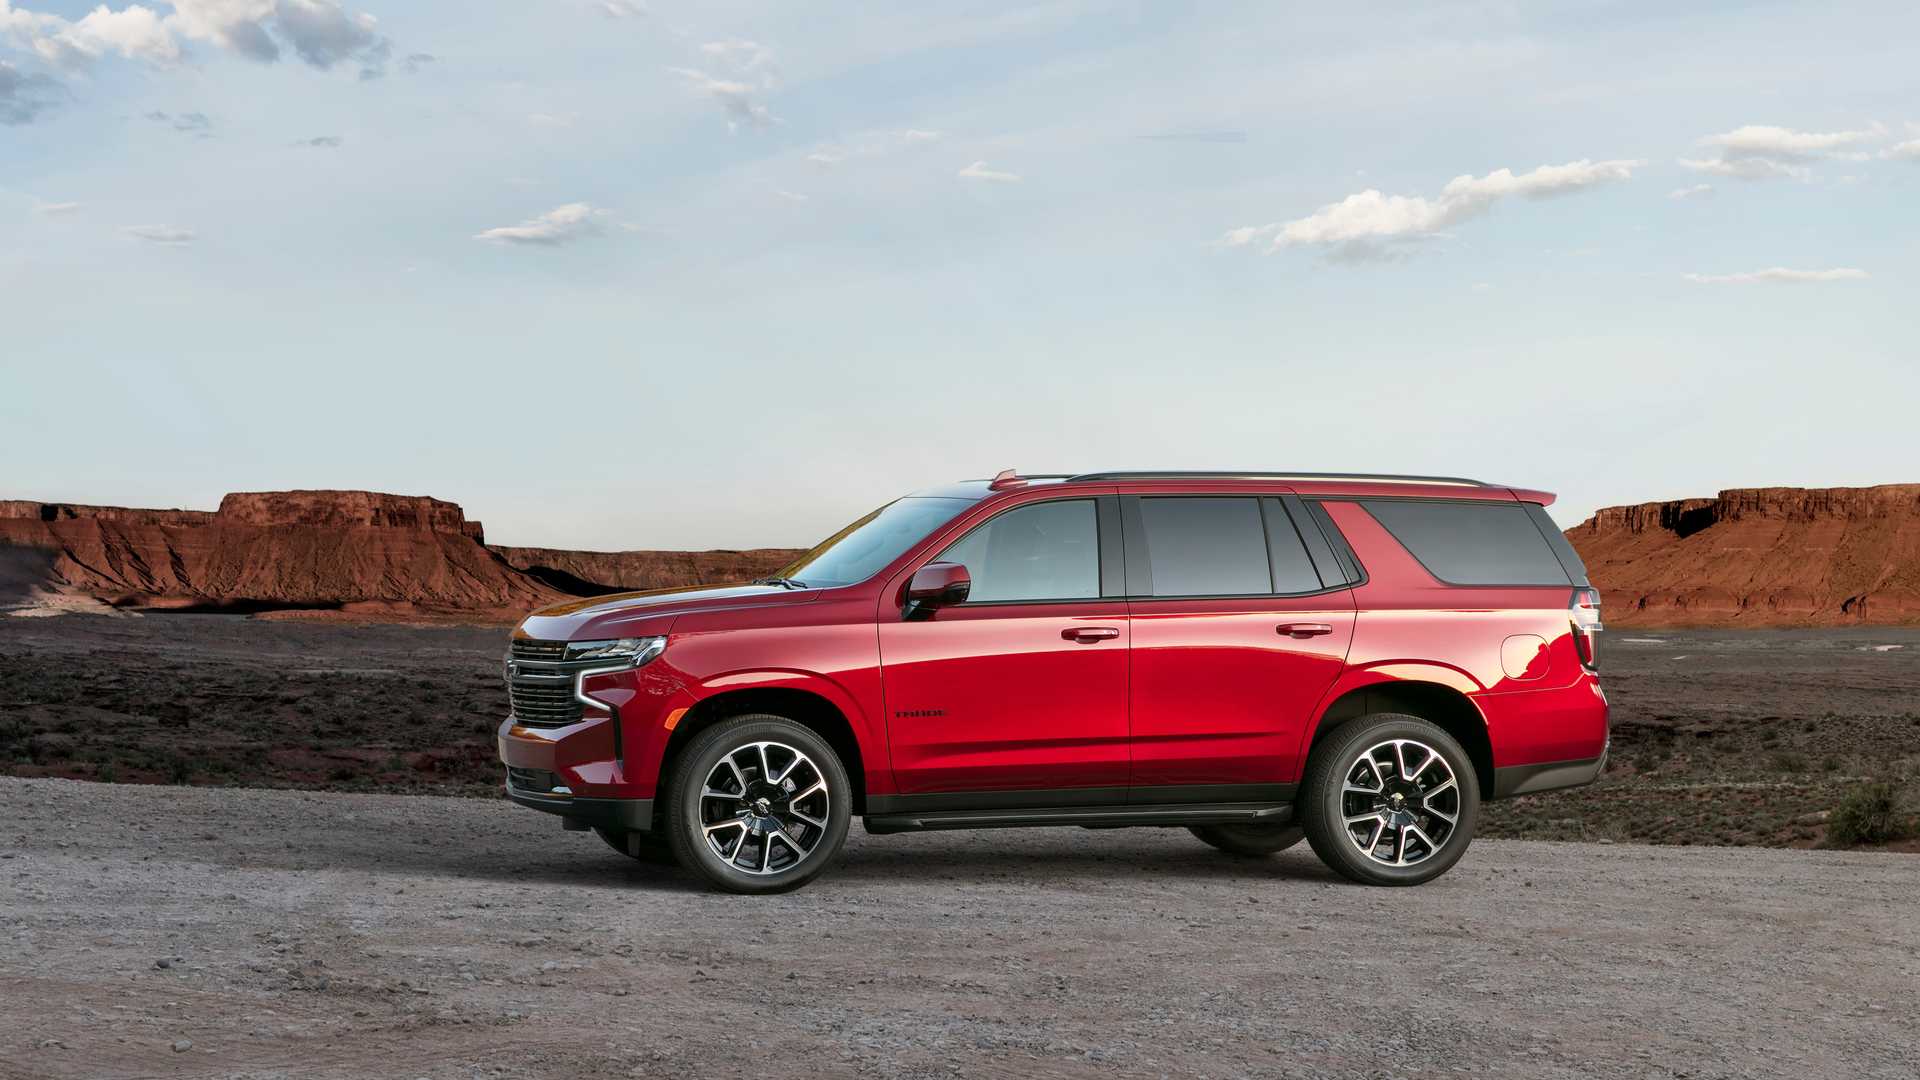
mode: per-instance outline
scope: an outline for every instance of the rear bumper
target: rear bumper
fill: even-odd
[[[1587,785],[1595,781],[1604,769],[1609,752],[1604,749],[1598,757],[1584,760],[1551,762],[1503,767],[1494,769],[1495,782],[1491,797],[1496,799]]]
[[[561,816],[585,827],[596,827],[624,831],[651,831],[653,824],[653,800],[544,795],[517,790],[509,781],[505,788],[508,798],[519,805]]]

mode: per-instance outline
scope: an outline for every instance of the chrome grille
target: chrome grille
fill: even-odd
[[[510,653],[512,659],[525,660],[540,662],[557,662],[563,660],[567,645],[567,642],[523,639],[516,639],[511,642]]]
[[[558,727],[580,721],[584,706],[574,697],[575,673],[590,664],[564,661],[567,644],[563,642],[517,639],[511,642],[508,660],[508,687],[513,719],[524,725],[536,727]]]

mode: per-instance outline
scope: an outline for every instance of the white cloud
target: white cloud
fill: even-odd
[[[1811,171],[1804,166],[1763,158],[1740,158],[1696,159],[1682,158],[1677,162],[1683,167],[1693,171],[1731,178],[1750,180],[1781,178],[1807,179]]]
[[[977,161],[957,172],[958,178],[992,182],[1019,182],[1023,178],[1018,174],[993,169],[984,161]]]
[[[738,39],[702,43],[699,50],[704,54],[737,71],[749,72],[772,66],[773,58],[772,50],[756,42]]]
[[[1450,181],[1436,198],[1386,195],[1375,189],[1359,192],[1303,218],[1265,225],[1239,227],[1223,235],[1223,244],[1236,247],[1267,241],[1269,252],[1293,246],[1326,246],[1337,259],[1358,260],[1392,257],[1399,253],[1390,243],[1424,239],[1489,211],[1496,202],[1511,195],[1541,200],[1631,178],[1633,170],[1646,164],[1639,160],[1579,161],[1558,165],[1542,166],[1519,176],[1504,168],[1481,177],[1462,175]]]
[[[1853,268],[1839,268],[1819,270],[1798,270],[1781,267],[1776,267],[1758,271],[1720,275],[1690,273],[1683,275],[1686,280],[1701,284],[1731,284],[1774,283],[1791,284],[1859,280],[1867,280],[1870,276],[1866,271]]]
[[[601,0],[598,6],[604,15],[616,19],[645,16],[648,11],[645,5],[634,0]]]
[[[670,70],[688,80],[693,86],[718,102],[727,114],[729,130],[737,130],[741,124],[758,128],[766,128],[777,121],[768,108],[756,99],[756,87],[744,82],[716,78],[699,70],[683,68],[671,68]]]
[[[351,60],[362,64],[362,78],[375,77],[383,73],[392,46],[376,30],[376,20],[372,15],[347,13],[336,0],[276,0],[275,26],[301,58],[316,69],[327,70],[337,63]]]
[[[517,225],[492,228],[474,235],[476,240],[525,245],[556,246],[600,233],[598,220],[608,213],[584,202],[563,205]]]
[[[9,0],[0,0],[0,31],[51,64],[73,68],[108,54],[165,63],[179,59],[179,46],[157,11],[137,4],[115,12],[103,4],[76,21],[14,7]]]
[[[285,46],[313,67],[325,70],[348,60],[360,64],[362,79],[383,75],[392,49],[371,15],[346,11],[337,0],[153,0],[171,11],[136,3],[117,10],[101,4],[76,21],[15,7],[11,0],[0,0],[0,30],[50,63],[73,68],[110,55],[167,65],[184,59],[183,42],[205,42],[221,50],[263,63],[277,62]]]
[[[774,194],[787,201],[797,203],[805,202],[809,201],[809,196],[799,193],[784,189],[774,188]]]
[[[176,62],[180,56],[179,46],[157,13],[151,9],[137,5],[115,12],[102,5],[94,9],[61,35],[63,39],[92,58],[111,52],[130,59],[141,59],[161,63]]]
[[[1667,198],[1675,200],[1683,200],[1705,198],[1711,198],[1715,192],[1715,188],[1710,184],[1703,183],[1675,189],[1669,192]]]
[[[560,114],[534,113],[529,116],[529,123],[537,127],[562,128],[571,128],[576,123],[576,116],[572,114]]]
[[[192,243],[196,238],[196,234],[190,229],[161,225],[127,227],[123,230],[127,235],[140,240],[160,245],[181,246]]]
[[[945,138],[944,132],[910,128],[899,130],[874,130],[860,132],[816,149],[806,155],[806,160],[820,165],[833,166],[854,159],[882,158],[917,147],[929,146]]]
[[[1868,129],[1820,133],[1800,132],[1773,125],[1747,125],[1699,140],[1700,145],[1718,150],[1718,156],[1703,158],[1680,158],[1679,164],[1692,171],[1745,180],[1788,178],[1806,180],[1811,174],[1808,164],[1824,159],[1864,160],[1872,155],[1850,149],[1885,135],[1885,128],[1877,124]]]
[[[1884,129],[1817,133],[1796,132],[1782,127],[1762,125],[1747,125],[1726,133],[1707,137],[1701,140],[1702,145],[1718,147],[1729,156],[1782,158],[1792,160],[1808,160],[1856,145],[1884,134]]]
[[[1890,160],[1913,161],[1920,161],[1920,139],[1915,139],[1896,144],[1882,151],[1880,157]]]
[[[50,217],[70,215],[79,211],[83,207],[83,203],[70,201],[49,203],[45,202],[37,203],[35,207],[35,212],[40,215]]]

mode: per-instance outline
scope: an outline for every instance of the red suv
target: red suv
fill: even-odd
[[[674,860],[730,892],[767,893],[801,886],[833,862],[856,815],[870,833],[1015,826],[1181,826],[1225,852],[1264,856],[1306,839],[1325,864],[1357,882],[1411,885],[1442,875],[1468,848],[1481,800],[1589,783],[1602,771],[1609,742],[1607,705],[1595,671],[1599,601],[1576,554],[1543,510],[1552,495],[1446,477],[1133,471],[1025,477],[1009,473],[908,495],[858,520],[771,577],[745,585],[603,596],[541,610],[515,629],[505,665],[513,710],[497,735],[509,796],[640,859]]]

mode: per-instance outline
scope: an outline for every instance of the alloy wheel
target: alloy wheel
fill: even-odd
[[[772,875],[792,870],[813,854],[827,834],[832,798],[825,772],[803,751],[777,740],[747,743],[723,754],[705,778],[699,798],[700,833],[713,855],[734,869],[747,874]]]
[[[1443,848],[1455,832],[1461,811],[1461,789],[1450,763],[1436,749],[1415,739],[1392,739],[1375,744],[1357,756],[1345,772],[1341,797],[1342,831],[1357,850],[1374,862],[1393,867],[1414,866],[1431,858]]]

